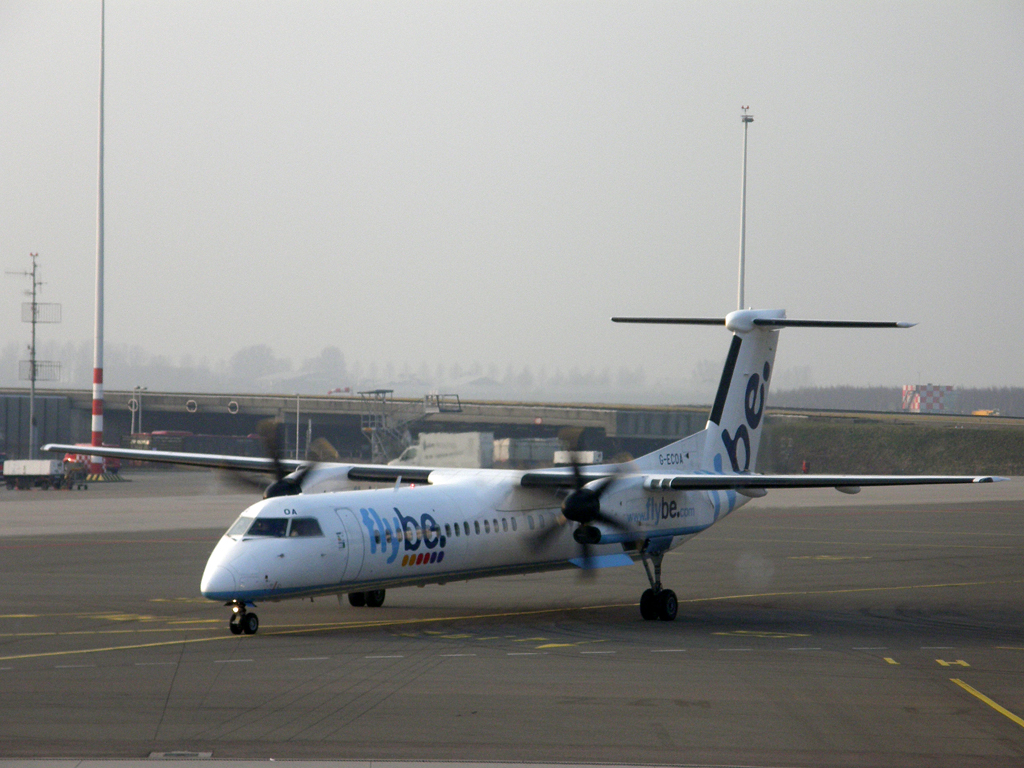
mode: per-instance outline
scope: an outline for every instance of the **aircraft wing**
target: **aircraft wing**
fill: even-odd
[[[269,472],[274,472],[274,461],[268,458],[149,450],[63,444],[51,444],[42,445],[42,451],[71,453],[81,455],[111,457],[121,459],[215,468]],[[307,462],[291,460],[282,460],[281,465],[290,472]]]
[[[73,453],[78,455],[103,456],[122,459],[231,470],[240,470],[273,473],[275,469],[274,461],[270,458],[149,450],[63,444],[46,444],[41,450],[51,452]],[[349,465],[348,479],[358,481],[393,482],[400,479],[404,482],[427,483],[431,468],[381,465]],[[281,460],[281,465],[288,473],[312,462],[323,467],[326,463],[292,460]],[[330,463],[341,468],[347,465]]]
[[[944,484],[988,483],[1006,479],[992,476],[918,475],[818,475],[806,474],[790,475],[768,474],[694,474],[644,474],[644,485],[646,489],[685,490],[758,490],[832,487],[852,491],[861,487]],[[574,488],[576,482],[571,469],[539,470],[525,473],[520,480],[522,487],[553,488]],[[580,472],[584,482],[615,476],[619,473],[613,467],[583,467]]]
[[[811,474],[781,475],[738,474],[734,475],[650,475],[645,477],[644,487],[652,489],[681,490],[732,490],[749,489],[753,490],[815,488],[829,487],[852,490],[865,487],[949,484],[986,483],[995,482],[1006,478],[990,476],[914,475],[815,475]]]

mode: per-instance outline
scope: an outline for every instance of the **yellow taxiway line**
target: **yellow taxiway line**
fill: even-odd
[[[959,679],[951,679],[951,682],[957,685],[1018,725],[1024,728],[1024,719],[1014,714],[961,680]]]
[[[637,607],[637,602],[623,603],[474,614],[402,619],[390,619],[336,622],[289,627],[285,625],[280,629],[267,629],[262,634],[266,636],[288,635],[337,630],[405,626],[451,622],[536,616],[557,613]],[[704,597],[679,600],[680,604],[688,604],[769,597],[822,595],[986,586],[1024,583],[1024,579],[1017,580],[961,582],[885,587],[869,587],[822,590],[786,591]],[[224,636],[184,639],[88,649],[79,649],[0,656],[1,661],[130,650],[222,640],[240,640],[239,636],[223,635]],[[182,631],[193,631],[200,628],[182,627]],[[103,632],[97,629],[96,634]],[[72,633],[57,633],[67,635]]]

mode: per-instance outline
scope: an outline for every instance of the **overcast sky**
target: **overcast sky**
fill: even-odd
[[[724,329],[613,326],[612,314],[722,315],[735,308],[742,146],[741,105],[750,105],[746,303],[786,309],[791,317],[915,320],[921,325],[909,331],[784,331],[778,369],[809,366],[816,385],[905,383],[1024,386],[1024,175],[1024,4],[1013,3],[809,3],[181,2],[107,0],[106,52],[106,343],[141,345],[154,354],[223,360],[242,347],[263,343],[297,363],[334,344],[349,361],[598,367],[645,366],[649,376],[689,376],[701,360],[723,361],[729,340]],[[0,257],[4,270],[28,269],[30,252],[40,253],[45,300],[63,303],[63,325],[41,327],[41,338],[75,342],[92,337],[95,257],[100,4],[95,2],[3,2],[0,7]],[[29,281],[5,275],[0,284],[0,340],[28,341],[18,305]]]

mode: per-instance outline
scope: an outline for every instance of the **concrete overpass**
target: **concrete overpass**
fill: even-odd
[[[297,396],[246,394],[193,394],[166,392],[105,391],[105,441],[117,445],[132,431],[132,400],[141,401],[142,430],[178,430],[201,434],[245,435],[254,432],[258,421],[274,417],[292,428],[285,428],[289,449],[294,447],[296,422],[303,436],[310,421],[314,436],[325,436],[345,455],[364,455],[369,447],[363,428],[377,426],[413,431],[493,431],[497,437],[551,437],[567,429],[580,433],[580,448],[635,450],[703,429],[709,408],[705,406],[661,407],[514,402],[466,401],[440,408],[428,399],[385,399],[355,396]],[[71,389],[37,390],[41,441],[87,441],[90,429],[91,391]],[[4,431],[10,456],[15,454],[17,445],[28,441],[18,423],[27,420],[27,391],[20,389],[0,389],[0,396],[7,405],[0,412],[0,430]]]
[[[426,399],[377,399],[357,396],[309,396],[245,394],[195,394],[145,391],[140,394],[143,431],[180,430],[196,434],[245,435],[253,433],[260,420],[273,417],[285,423],[286,451],[294,450],[298,421],[301,445],[311,421],[313,437],[326,437],[345,457],[371,458],[365,427],[382,425],[402,431],[490,431],[500,437],[553,437],[569,429],[579,434],[579,448],[603,450],[609,458],[622,451],[637,455],[705,427],[709,406],[654,406],[480,401],[448,402],[442,407]],[[72,389],[36,389],[40,442],[86,442],[90,435],[91,391]],[[937,415],[768,409],[770,419],[803,418],[952,427],[1023,429],[1024,419],[941,414]],[[27,456],[28,396],[27,389],[0,389],[0,444],[10,457]],[[130,405],[136,393],[108,389],[105,394],[105,441],[117,445],[131,432],[132,416]]]

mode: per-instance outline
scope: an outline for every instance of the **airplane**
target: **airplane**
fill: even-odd
[[[845,328],[908,328],[912,323],[786,319],[786,311],[747,309],[716,318],[614,317],[613,322],[724,326],[733,335],[706,428],[627,463],[526,470],[441,468],[285,461],[280,459],[95,447],[91,452],[102,456],[207,467],[278,473],[261,500],[244,510],[213,548],[200,582],[201,595],[230,607],[229,631],[253,635],[259,629],[256,602],[334,595],[356,607],[381,607],[387,589],[580,567],[584,572],[642,562],[649,584],[639,600],[643,620],[675,620],[678,596],[661,581],[663,556],[749,502],[775,489],[830,487],[849,494],[870,486],[996,482],[1004,478],[988,476],[814,475],[758,474],[754,473],[780,330],[790,327]],[[43,451],[70,451],[75,446],[48,444]]]

